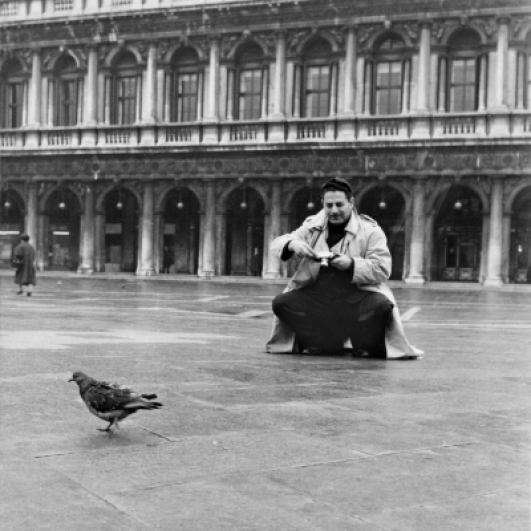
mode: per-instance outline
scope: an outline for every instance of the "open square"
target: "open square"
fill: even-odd
[[[282,289],[282,284],[161,280],[57,278],[40,278],[34,297],[17,297],[11,278],[1,277],[1,379],[0,446],[2,530],[108,530],[341,530],[494,530],[528,531],[530,523],[529,503],[531,291],[460,291],[393,287],[410,341],[427,352],[420,361],[386,361],[361,358],[266,354],[263,347],[271,328],[271,298]],[[157,393],[164,408],[132,415],[113,435],[96,431],[106,424],[89,413],[69,377],[78,369],[96,378],[131,385],[136,391]]]

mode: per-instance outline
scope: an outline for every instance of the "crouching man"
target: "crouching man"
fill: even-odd
[[[391,257],[385,234],[376,222],[367,216],[358,214],[354,207],[354,200],[351,186],[343,179],[335,178],[326,182],[321,189],[322,210],[314,216],[310,217],[294,232],[275,238],[270,249],[284,261],[294,256],[302,258],[298,269],[290,281],[284,293],[277,296],[272,303],[275,319],[272,336],[265,347],[269,353],[296,352],[321,353],[338,353],[348,349],[360,354],[380,358],[414,359],[422,356],[422,351],[412,346],[406,339],[394,297],[389,287],[384,284],[391,274]]]

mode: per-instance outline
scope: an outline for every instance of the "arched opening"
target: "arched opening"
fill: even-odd
[[[166,80],[172,88],[171,92],[170,111],[169,121],[174,122],[193,122],[201,118],[198,114],[198,103],[202,95],[202,72],[199,67],[199,59],[196,51],[191,47],[186,47],[179,50],[173,54],[171,61],[171,72],[169,73],[170,79]]]
[[[243,187],[233,191],[227,198],[225,273],[231,275],[260,275],[262,270],[262,264],[264,233],[264,203],[259,193],[250,187]]]
[[[375,45],[375,62],[372,101],[372,113],[376,115],[395,115],[409,108],[409,96],[408,89],[410,82],[410,60],[406,53],[405,43],[399,35],[392,33],[386,33]]]
[[[117,189],[110,192],[107,196],[104,203],[105,225],[105,272],[136,272],[138,249],[138,228],[139,224],[138,203],[134,194],[126,189]]]
[[[289,231],[296,230],[310,216],[314,215],[320,211],[322,207],[321,203],[320,190],[315,187],[306,187],[297,191],[293,196],[291,204],[289,219]],[[300,261],[297,257],[294,257],[287,262],[287,272],[288,276],[292,276],[298,268]]]
[[[17,59],[7,60],[0,73],[0,127],[8,129],[13,128],[19,128],[24,125],[23,121],[25,101],[28,93],[28,74],[24,72],[21,64]]]
[[[329,116],[332,84],[332,48],[329,42],[325,39],[321,37],[314,37],[305,47],[302,55],[303,63],[303,83],[302,102],[303,116],[309,118],[320,118]]]
[[[262,48],[257,43],[249,42],[240,47],[235,55],[236,73],[235,112],[235,118],[238,120],[256,120],[260,119],[262,112],[262,101],[268,96],[264,92],[263,80],[266,75],[266,66],[262,64],[264,60]]]
[[[14,249],[20,242],[20,236],[24,231],[24,206],[21,196],[14,190],[8,189],[1,192],[0,197],[0,267],[5,268],[10,267]],[[34,246],[36,242],[31,242]]]
[[[405,201],[401,193],[394,188],[389,186],[380,186],[371,189],[364,195],[358,208],[359,212],[367,215],[376,220],[385,233],[388,240],[388,244],[392,257],[392,267],[391,280],[402,280],[404,271],[405,245]]]
[[[519,193],[513,205],[511,221],[510,263],[510,270],[509,277],[511,282],[520,283],[531,283],[531,187],[528,187]]]
[[[170,191],[166,197],[163,216],[162,246],[161,261],[161,273],[196,274],[198,269],[199,256],[200,210],[199,202],[195,194],[186,188]]]
[[[51,93],[50,98],[53,103],[53,124],[57,126],[72,126],[77,125],[81,118],[81,104],[82,82],[83,84],[82,75],[79,71],[75,60],[71,55],[65,54],[57,62],[53,78],[49,86]]]
[[[113,66],[112,91],[111,101],[113,102],[110,120],[112,124],[121,125],[132,124],[139,119],[139,114],[142,76],[134,54],[129,51],[123,51],[116,59]]]
[[[468,28],[463,28],[454,32],[448,41],[446,56],[442,55],[440,60],[447,64],[446,80],[441,79],[446,85],[438,96],[443,100],[439,102],[439,108],[443,108],[450,112],[471,112],[476,110],[485,103],[479,101],[480,53],[481,40],[477,32]],[[439,69],[443,72],[444,68]]]
[[[44,268],[54,270],[67,270],[76,271],[79,265],[80,251],[80,207],[78,198],[69,188],[58,188],[50,195],[46,203],[44,221],[45,225],[44,238]]]
[[[460,281],[478,281],[479,277],[480,265],[482,230],[482,205],[481,200],[477,193],[465,186],[458,185],[450,188],[447,193],[439,198],[439,205],[435,207],[436,213],[434,227],[434,248],[432,268],[432,277],[437,280]]]

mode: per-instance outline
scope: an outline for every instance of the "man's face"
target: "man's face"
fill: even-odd
[[[346,222],[350,218],[354,205],[354,199],[352,198],[348,199],[345,193],[341,191],[325,191],[323,198],[323,207],[330,223],[333,224],[341,224]]]

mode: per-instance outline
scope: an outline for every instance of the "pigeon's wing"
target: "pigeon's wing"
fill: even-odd
[[[104,382],[100,382],[95,385],[92,385],[87,391],[84,398],[87,405],[99,412],[103,413],[118,410],[122,410],[136,398],[136,394],[129,389],[117,389]]]

